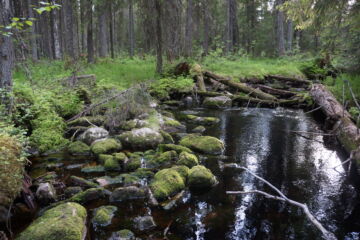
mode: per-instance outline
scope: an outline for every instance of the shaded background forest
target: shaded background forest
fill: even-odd
[[[17,59],[30,57],[35,61],[42,58],[53,59],[63,59],[67,57],[74,59],[81,57],[86,58],[90,62],[94,62],[96,57],[116,57],[123,54],[144,56],[157,53],[171,62],[180,57],[199,57],[211,54],[259,57],[273,57],[286,55],[307,54],[337,57],[337,64],[348,69],[355,70],[359,65],[360,61],[360,4],[358,0],[304,0],[300,1],[268,0],[173,0],[169,1],[155,0],[69,0],[55,1],[63,7],[38,15],[33,9],[41,3],[35,0],[13,1],[14,16],[28,18],[38,18],[30,29],[17,35]]]

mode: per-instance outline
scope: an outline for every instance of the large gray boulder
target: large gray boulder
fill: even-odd
[[[138,150],[144,150],[156,148],[158,145],[164,141],[163,136],[157,131],[150,128],[142,128],[138,129],[135,129],[131,131],[126,132],[120,135],[119,138],[122,144],[126,147],[133,148],[131,149]]]
[[[84,142],[90,145],[95,141],[101,139],[106,138],[109,136],[109,132],[103,128],[99,127],[94,127],[87,129],[84,133],[80,135],[79,139]]]
[[[52,184],[51,184],[47,182],[45,183],[40,183],[40,184],[36,192],[36,197],[40,203],[45,205],[56,201],[57,197],[56,192]]]

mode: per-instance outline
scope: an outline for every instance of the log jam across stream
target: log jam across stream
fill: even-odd
[[[308,204],[310,210],[326,229],[334,233],[340,239],[360,239],[360,207],[354,172],[346,173],[347,166],[340,165],[346,158],[336,143],[327,140],[326,136],[321,135],[320,126],[311,115],[305,114],[302,110],[246,108],[233,108],[218,110],[201,109],[182,109],[187,114],[218,117],[221,121],[213,126],[207,128],[204,134],[217,137],[225,143],[225,151],[219,156],[210,156],[200,155],[200,162],[212,171],[220,183],[207,192],[191,192],[185,189],[176,206],[166,210],[159,206],[153,207],[148,201],[136,200],[112,204],[118,207],[111,225],[101,228],[94,228],[90,222],[92,209],[108,204],[102,200],[86,205],[89,213],[87,224],[88,230],[87,239],[109,239],[113,232],[126,228],[134,232],[136,236],[142,239],[163,239],[165,230],[167,239],[194,239],[198,240],[241,239],[321,239],[321,235],[298,208],[254,194],[234,196],[226,194],[226,191],[253,190],[262,190],[273,193],[263,184],[247,173],[232,167],[234,163],[244,166],[272,183],[291,199]],[[78,164],[94,161],[90,158],[68,156],[66,152],[37,159],[32,167],[31,175],[40,175],[48,163],[65,164],[54,171],[64,179],[72,175],[92,179],[102,175],[98,173],[80,173]],[[146,230],[141,230],[135,226],[136,219],[143,216],[152,216],[156,226]],[[28,224],[29,219],[19,218],[12,225],[20,229]],[[302,136],[302,132],[313,132],[317,134]],[[196,125],[187,124],[187,129],[191,131]],[[122,183],[106,188],[111,191]],[[177,109],[173,112],[178,115],[184,114]],[[139,184],[148,185],[145,180]]]

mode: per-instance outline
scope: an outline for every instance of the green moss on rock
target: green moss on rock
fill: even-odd
[[[115,212],[116,212],[118,208],[115,206],[111,206],[102,206],[94,210],[94,215],[91,221],[95,228],[99,226],[104,227],[110,225]]]
[[[90,147],[86,144],[80,141],[75,141],[77,142],[73,142],[68,145],[68,150],[70,154],[75,155],[84,155],[89,154],[90,150]]]
[[[81,240],[85,239],[86,229],[85,223],[87,215],[86,209],[80,205],[76,203],[69,202],[57,206],[53,208],[46,211],[42,216],[37,219],[24,231],[15,239],[17,240]]]
[[[82,204],[84,204],[92,201],[95,200],[101,199],[105,197],[105,190],[102,188],[91,188],[87,190],[76,194],[69,199],[68,201],[71,202],[76,202]]]
[[[224,144],[218,139],[214,137],[208,136],[201,136],[194,134],[189,134],[181,139],[180,144],[181,145],[185,146],[195,151],[206,154],[214,154],[212,155],[220,154],[224,149]]]
[[[86,173],[101,173],[105,172],[105,170],[104,166],[100,165],[96,165],[98,166],[87,166],[82,168],[81,171],[81,172]]]
[[[155,198],[158,200],[165,200],[175,194],[179,192],[185,188],[185,184],[183,178],[179,173],[179,172],[174,169],[164,169],[155,174],[154,179],[150,185],[150,187],[153,193]]]
[[[175,151],[179,154],[182,152],[186,152],[190,153],[194,152],[192,150],[184,146],[172,144],[160,144],[158,148],[160,152],[170,151],[174,150]]]
[[[177,163],[180,165],[184,165],[190,168],[191,168],[199,164],[198,157],[197,159],[196,155],[186,152],[182,152],[179,156],[179,161]]]
[[[135,240],[136,238],[135,239],[135,234],[129,230],[125,229],[123,230],[121,230],[117,232],[114,232],[111,237],[111,239],[124,240]]]
[[[141,167],[141,160],[142,156],[138,154],[134,154],[136,153],[132,154],[131,154],[128,161],[127,162],[125,166],[126,171],[131,172],[131,171],[135,171],[137,169]]]
[[[168,151],[157,155],[152,159],[148,161],[147,160],[147,165],[151,168],[159,167],[165,165],[169,165],[173,162],[174,162],[178,159],[178,155],[176,151],[172,150],[173,151]]]
[[[149,128],[143,128],[139,129],[135,129],[131,131],[123,133],[118,137],[125,146],[136,150],[140,149],[141,150],[156,148],[158,144],[162,143],[164,139],[162,135],[157,131]]]
[[[112,156],[112,158],[107,159],[104,164],[105,171],[106,170],[113,171],[120,170],[121,168],[119,162],[115,159],[116,158]]]
[[[95,154],[97,155],[102,154],[110,153],[118,151],[122,149],[122,145],[117,140],[113,139],[103,139],[105,140],[100,140],[94,143],[93,144],[91,147],[91,151]]]
[[[213,186],[217,183],[216,177],[214,176],[210,170],[203,166],[199,165],[190,169],[188,179],[188,183],[190,188],[209,188]]]
[[[160,132],[164,139],[164,143],[169,144],[174,144],[174,140],[172,136],[168,133],[166,131],[160,130]]]

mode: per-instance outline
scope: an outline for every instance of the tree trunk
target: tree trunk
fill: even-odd
[[[135,26],[134,19],[133,2],[133,0],[129,0],[129,53],[130,57],[133,57],[134,55],[135,45],[135,41],[134,24]]]
[[[98,34],[99,40],[99,57],[103,57],[101,58],[107,57],[108,53],[107,31],[107,9],[106,11],[107,6],[103,5],[99,5],[98,8],[98,13],[99,15],[98,20],[99,30]]]
[[[292,52],[293,36],[294,32],[293,28],[293,24],[292,20],[289,19],[287,23],[287,50],[290,54]]]
[[[186,17],[185,36],[185,51],[184,53],[185,57],[190,57],[192,56],[192,52],[193,30],[193,0],[187,0]]]
[[[54,9],[53,9],[50,14],[51,14],[52,30],[53,46],[54,58],[56,59],[60,59],[62,58],[60,42],[59,22],[58,10]],[[55,3],[53,0],[52,3]]]
[[[110,26],[109,24],[110,36],[110,48],[111,58],[113,59],[115,58],[114,45],[114,30],[113,13],[113,4],[111,1],[110,6],[109,18]]]
[[[226,33],[226,54],[229,54],[232,50],[232,41],[233,37],[232,24],[231,7],[231,1],[233,0],[226,0],[227,6],[227,12],[226,17],[227,15]]]
[[[75,50],[75,46],[76,42],[75,42],[73,29],[74,27],[74,21],[73,10],[71,0],[63,0],[64,23],[65,31],[65,45],[66,45],[65,49],[66,55],[70,56],[73,59],[77,58],[76,57]]]
[[[209,15],[210,15],[208,4],[207,0],[203,0],[203,19],[204,23],[203,44],[203,51],[205,56],[208,55],[209,51],[209,41],[210,23],[211,19]]]
[[[11,37],[0,34],[0,90],[1,88],[0,97],[0,103],[5,105],[8,110],[11,106],[11,99],[9,95],[12,89],[12,70],[14,62],[14,48],[13,43]],[[0,0],[0,25],[4,26],[8,26],[10,24],[10,20],[12,15],[11,11],[10,0]]]
[[[162,49],[163,49],[162,36],[162,26],[161,22],[162,14],[162,5],[161,0],[153,0],[155,1],[156,19],[156,28],[157,46],[156,50],[157,54],[157,63],[156,70],[158,74],[161,74],[162,72],[163,62],[162,58],[163,54]]]
[[[284,30],[284,13],[281,11],[277,9],[276,10],[276,25],[277,47],[277,51],[279,56],[281,56],[285,55],[285,49]],[[275,8],[276,7],[277,7],[282,4],[283,4],[284,0],[276,0]]]
[[[33,61],[37,61],[39,59],[38,56],[37,45],[36,40],[36,36],[35,25],[34,23],[31,27],[30,39],[31,49],[31,53],[32,59]],[[31,0],[27,0],[28,6],[28,12],[29,18],[34,18],[34,16],[32,6],[32,2]]]
[[[93,30],[93,13],[92,6],[93,8],[92,0],[89,0],[88,6],[87,9],[87,14],[89,22],[87,26],[87,52],[88,54],[87,59],[88,63],[94,63],[94,49]]]

